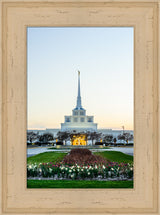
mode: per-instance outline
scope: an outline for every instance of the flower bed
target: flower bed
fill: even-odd
[[[83,148],[77,148],[75,149],[71,149],[70,154],[71,155],[77,154],[82,156],[87,155],[92,155],[92,153],[89,149]]]
[[[78,148],[76,149],[72,149],[70,152],[70,154],[65,156],[62,162],[65,166],[66,164],[71,166],[72,165],[85,165],[83,166],[90,165],[96,165],[98,164],[105,165],[109,162],[106,159],[98,155],[93,155],[91,151],[87,149],[84,149]]]
[[[36,177],[51,178],[55,178],[60,179],[58,178],[67,179],[71,179],[75,180],[84,179],[91,179],[102,178],[100,179],[113,178],[122,177],[127,179],[133,178],[133,166],[132,164],[128,164],[120,163],[120,164],[113,162],[109,162],[108,164],[104,165],[89,165],[85,166],[75,165],[71,166],[62,164],[63,163],[54,164],[52,162],[48,163],[44,163],[37,165],[38,164],[33,164],[27,165],[27,176],[30,177]]]

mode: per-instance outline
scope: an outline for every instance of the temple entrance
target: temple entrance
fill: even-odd
[[[71,145],[87,145],[87,135],[85,134],[73,134],[73,136],[71,138]]]

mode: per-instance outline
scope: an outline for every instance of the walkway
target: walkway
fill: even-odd
[[[35,155],[38,154],[45,152],[55,151],[56,152],[68,152],[71,150],[69,149],[52,149],[50,150],[46,147],[38,147],[34,148],[28,148],[27,151],[27,157],[30,157]],[[111,147],[113,148],[105,149],[92,149],[90,150],[95,152],[102,151],[119,151],[129,155],[132,155],[133,157],[134,149],[133,147]]]

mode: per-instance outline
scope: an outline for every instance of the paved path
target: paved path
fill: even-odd
[[[134,149],[133,147],[114,147],[110,149],[107,150],[112,151],[118,151],[122,152],[126,154],[132,155],[133,157]]]
[[[40,147],[36,148],[28,148],[27,151],[27,157],[30,157],[35,155],[38,154],[45,152],[55,151],[58,152],[68,152],[71,150],[69,149],[52,149],[50,150],[46,147]],[[132,148],[134,147],[111,147],[113,148],[105,149],[91,149],[91,151],[118,151],[122,152],[126,154],[132,155],[133,156],[134,149]]]

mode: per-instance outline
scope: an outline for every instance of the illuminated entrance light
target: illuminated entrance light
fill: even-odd
[[[71,144],[74,145],[87,145],[87,135],[85,134],[74,134],[71,138]]]

